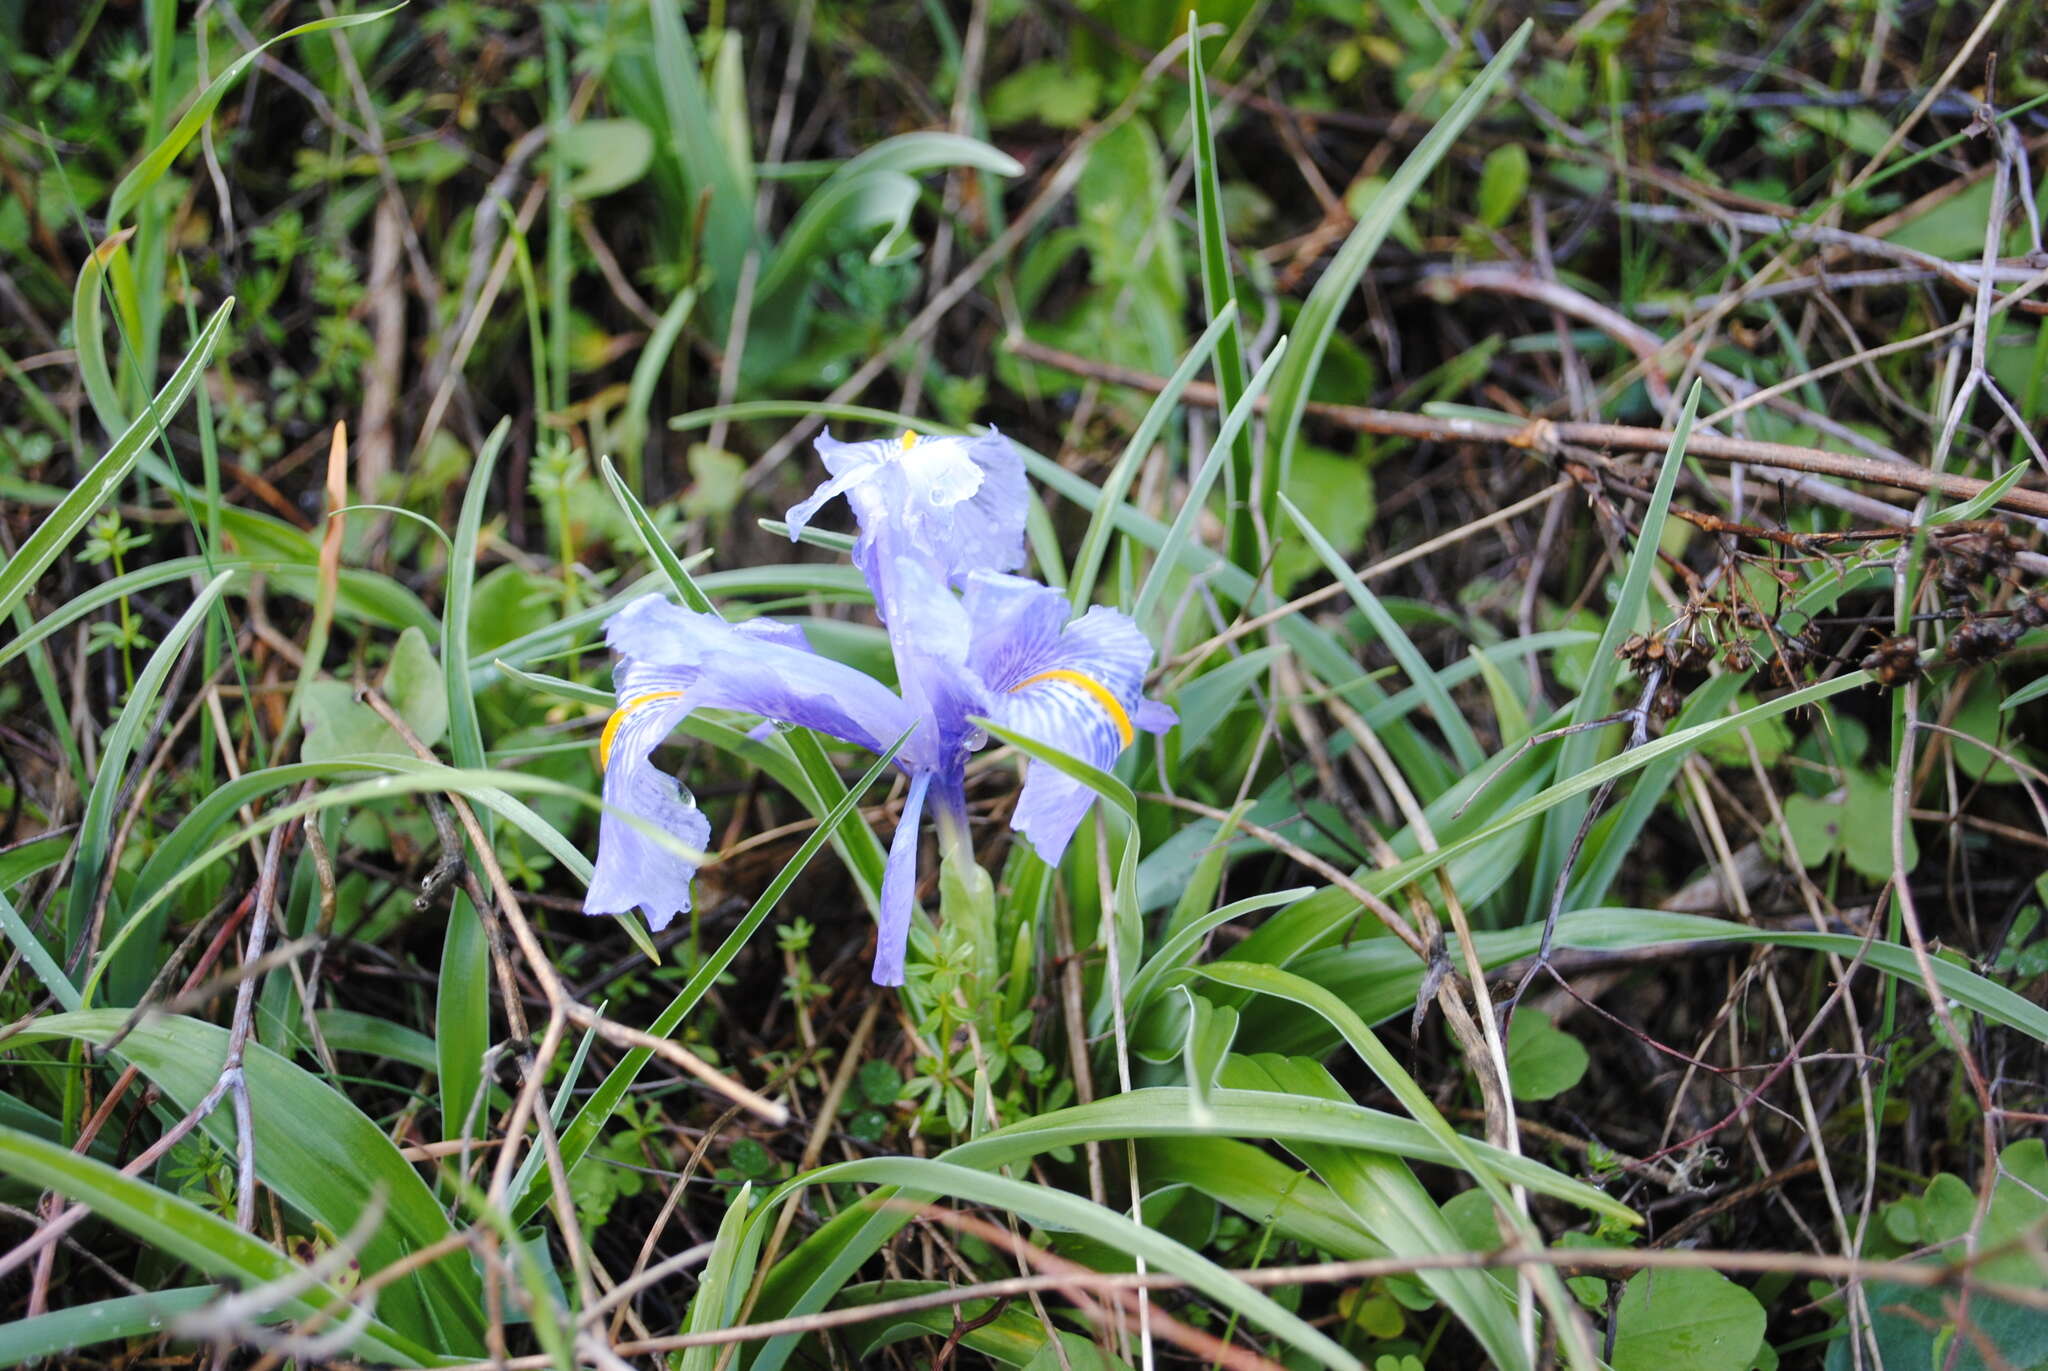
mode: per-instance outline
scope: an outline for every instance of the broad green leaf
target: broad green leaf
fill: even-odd
[[[1584,1075],[1590,1061],[1586,1049],[1574,1036],[1557,1028],[1547,1016],[1534,1009],[1522,1008],[1515,1011],[1506,1045],[1511,1091],[1516,1099],[1528,1101],[1548,1100],[1574,1087]]]
[[[1487,227],[1497,229],[1505,225],[1519,207],[1526,193],[1530,179],[1530,159],[1526,149],[1519,141],[1502,145],[1489,154],[1483,163],[1477,197],[1477,216]]]
[[[556,146],[574,173],[565,190],[578,200],[594,199],[631,186],[645,175],[652,159],[653,137],[645,125],[632,118],[592,118],[571,125],[556,136]]]
[[[1631,1277],[1624,1287],[1617,1311],[1612,1357],[1613,1371],[1749,1371],[1765,1333],[1766,1317],[1763,1307],[1749,1291],[1711,1269],[1646,1269]]]
[[[1843,807],[1838,799],[1794,793],[1783,800],[1784,815],[1799,861],[1807,868],[1819,867],[1840,848],[1842,837]]]
[[[1875,772],[1853,771],[1847,776],[1846,795],[1840,810],[1841,852],[1850,867],[1871,880],[1888,881],[1894,873],[1891,779]],[[1909,820],[1905,834],[1906,851],[1901,856],[1905,870],[1911,872],[1918,863],[1918,852]]]

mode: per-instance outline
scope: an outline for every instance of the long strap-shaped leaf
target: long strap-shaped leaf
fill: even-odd
[[[458,890],[451,900],[440,970],[436,979],[435,1034],[443,1139],[461,1138],[483,1085],[483,1060],[488,1049],[490,979],[487,944],[480,914],[465,892]],[[487,765],[469,663],[470,619],[483,514],[489,498],[493,471],[510,430],[509,418],[495,426],[477,456],[456,528],[442,618],[441,658],[447,692],[450,748],[457,767],[480,770]]]
[[[1850,960],[1859,956],[1879,973],[1918,984],[1921,974],[1910,948],[1879,939],[1870,942],[1851,934],[1753,927],[1705,916],[1623,907],[1601,907],[1564,914],[1555,927],[1557,947],[1607,951],[1633,950],[1667,944],[1718,943],[1780,947],[1830,952]],[[1424,971],[1405,947],[1390,945],[1390,940],[1362,940],[1311,953],[1289,968],[1329,989],[1369,1022],[1378,1022],[1413,1006],[1416,988]],[[1957,963],[1936,959],[1933,970],[1943,995],[1990,1021],[2048,1044],[2048,1008]],[[1543,929],[1532,926],[1477,932],[1473,941],[1482,965],[1491,969],[1531,956],[1540,945]],[[1259,1041],[1276,1051],[1305,1052],[1328,1043],[1328,1035],[1278,1029],[1275,1017],[1261,1013],[1250,1016],[1262,1025]]]
[[[1137,472],[1138,466],[1157,440],[1177,406],[1182,393],[1225,336],[1234,330],[1236,308],[1234,302],[1225,305],[1187,353],[1156,397],[1102,486],[1102,501],[1093,512],[1073,564],[1068,586],[1069,600],[1077,611],[1088,606],[1114,524],[1109,513],[1122,502]]]
[[[451,1230],[447,1217],[431,1190],[378,1127],[338,1091],[266,1047],[251,1042],[246,1048],[244,1071],[252,1112],[252,1145],[258,1177],[289,1205],[340,1233],[348,1231],[379,1192],[386,1206],[383,1220],[360,1252],[365,1270],[376,1270],[445,1238]],[[480,1279],[465,1255],[456,1251],[387,1286],[379,1300],[380,1317],[413,1339],[451,1351],[482,1350],[483,1316]],[[228,1045],[228,1030],[186,1016],[149,1016],[127,1032],[113,1048],[182,1110],[195,1107],[215,1086]],[[9,1041],[23,1045],[60,1038],[105,1045],[122,1031],[128,1016],[121,1010],[101,1010],[49,1016]],[[236,1146],[236,1122],[224,1108],[209,1116],[203,1125],[225,1148]]]
[[[1417,690],[1421,691],[1460,765],[1470,771],[1482,765],[1486,756],[1469,724],[1440,679],[1382,603],[1303,512],[1283,492],[1278,503],[1365,616],[1384,645],[1389,649]]]
[[[1205,307],[1213,325],[1228,324],[1216,347],[1215,375],[1221,408],[1228,413],[1245,390],[1246,376],[1225,227],[1217,156],[1200,39],[1188,46],[1189,87],[1199,269]],[[1227,519],[1229,556],[1242,569],[1256,573],[1262,560],[1254,526],[1246,506],[1256,487],[1255,449],[1250,429],[1240,429],[1230,445]],[[1198,24],[1190,14],[1191,34]]]
[[[1357,1105],[1240,1089],[1211,1089],[1208,1098],[1209,1123],[1195,1123],[1190,1090],[1180,1087],[1142,1088],[1007,1125],[947,1151],[941,1161],[986,1172],[1050,1152],[1127,1139],[1251,1138],[1371,1149],[1421,1162],[1456,1166],[1460,1161],[1440,1136],[1414,1120]],[[848,1210],[819,1229],[771,1271],[753,1315],[760,1319],[823,1309],[860,1267],[909,1221],[907,1211],[893,1207],[870,1211]],[[1596,1188],[1567,1177],[1540,1162],[1469,1140],[1464,1147],[1505,1184],[1517,1185],[1625,1223],[1641,1223],[1633,1210]],[[752,1371],[779,1371],[795,1345],[794,1336],[770,1341],[752,1363]]]
[[[1447,1255],[1464,1247],[1438,1207],[1403,1158],[1369,1149],[1297,1142],[1287,1148],[1324,1180],[1335,1197],[1391,1255],[1410,1258]],[[1503,1287],[1481,1271],[1419,1271],[1416,1278],[1471,1330],[1495,1366],[1511,1371],[1531,1366],[1517,1331],[1514,1307]],[[1223,1079],[1244,1086],[1341,1104],[1350,1104],[1350,1097],[1319,1061],[1265,1054],[1233,1057],[1226,1065]]]
[[[252,1286],[293,1279],[303,1270],[273,1247],[187,1200],[56,1144],[0,1126],[0,1171],[39,1189],[55,1191],[141,1238],[147,1245],[210,1275]],[[435,1366],[445,1359],[373,1318],[353,1346],[359,1355],[401,1366]],[[321,1309],[334,1314],[328,1327],[349,1315],[347,1297],[323,1284],[314,1286],[279,1306],[290,1317],[302,1319]]]
[[[1325,1017],[1409,1113],[1440,1142],[1483,1189],[1526,1248],[1541,1248],[1541,1236],[1490,1167],[1485,1166],[1472,1142],[1452,1128],[1433,1101],[1366,1024],[1348,1006],[1324,988],[1280,968],[1241,962],[1220,962],[1198,969],[1201,975],[1235,987],[1290,1000]],[[1579,1371],[1594,1371],[1599,1365],[1575,1302],[1553,1266],[1537,1265],[1528,1269],[1528,1278],[1552,1316],[1567,1359]]]
[[[908,1157],[881,1157],[827,1166],[787,1183],[766,1199],[754,1223],[769,1222],[773,1208],[805,1185],[857,1182],[903,1187],[902,1202],[950,1196],[1025,1216],[1034,1222],[1084,1234],[1183,1279],[1192,1288],[1277,1335],[1326,1366],[1346,1371],[1363,1371],[1363,1363],[1323,1333],[1187,1246],[1141,1225],[1125,1215],[1062,1191],[937,1160]]]

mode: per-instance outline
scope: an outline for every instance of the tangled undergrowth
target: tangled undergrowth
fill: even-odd
[[[1252,1367],[1983,1368],[2048,1366],[2048,800],[2039,747],[2048,638],[2043,18],[2029,6],[1565,7],[1245,0],[1166,4],[328,3],[0,6],[0,825],[1,1362],[92,1366]],[[813,506],[825,425],[907,472],[912,501]],[[961,519],[1001,483],[1004,549],[995,556]],[[1106,656],[1067,652],[1083,623],[1129,631]]]

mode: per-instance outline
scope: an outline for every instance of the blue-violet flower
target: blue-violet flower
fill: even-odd
[[[607,641],[617,654],[616,705],[600,740],[605,804],[595,876],[583,906],[589,914],[619,914],[637,907],[657,931],[689,907],[694,863],[637,827],[628,814],[700,852],[709,838],[709,823],[675,779],[652,764],[651,751],[695,708],[729,709],[812,729],[879,753],[908,733],[895,761],[910,783],[886,864],[874,981],[900,986],[916,888],[917,835],[923,809],[933,809],[945,851],[967,853],[964,763],[987,739],[972,720],[979,716],[1106,770],[1141,732],[1161,733],[1176,721],[1172,710],[1141,695],[1153,649],[1128,615],[1100,606],[1073,620],[1063,593],[1009,572],[1023,564],[1027,492],[1020,457],[994,433],[974,438],[917,438],[854,444],[817,441],[832,478],[787,515],[793,537],[830,498],[846,495],[859,524],[853,556],[871,588],[897,664],[898,691],[811,650],[800,629],[759,620],[734,625],[650,594],[634,601],[607,623]],[[1011,824],[1048,863],[1058,863],[1094,794],[1062,771],[1030,764]]]

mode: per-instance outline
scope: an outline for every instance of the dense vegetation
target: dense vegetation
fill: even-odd
[[[2048,1366],[2048,88],[2039,8],[1841,0],[1805,4],[1529,8],[1466,0],[0,3],[0,1362],[67,1365],[1614,1367],[1621,1371]],[[937,515],[915,464],[961,451],[1022,463],[1023,572],[1093,624],[1133,624],[1153,653],[1142,693],[1052,658],[1003,680],[914,631],[869,545]],[[856,737],[817,723],[850,699],[823,688],[794,715],[734,690],[620,763],[621,732],[648,699],[613,681],[605,628],[650,593],[681,632],[711,635],[737,674],[777,663],[803,628],[809,667],[938,717],[933,681],[982,692],[950,725],[965,769],[914,760],[924,735]],[[693,854],[601,801],[674,773],[707,821],[691,908],[666,926],[582,912],[603,852],[632,881]],[[928,507],[792,509],[827,479],[812,439],[879,440]],[[1090,757],[1004,713],[1048,680],[1111,741]],[[1020,774],[1096,798],[1070,843],[1020,811]],[[902,989],[870,980],[908,869],[916,908]],[[970,560],[947,523],[922,555]],[[961,613],[942,583],[917,624]]]

